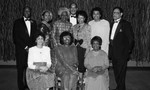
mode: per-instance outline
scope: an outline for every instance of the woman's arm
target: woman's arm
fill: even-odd
[[[35,53],[33,48],[29,48],[28,59],[28,67],[31,69],[36,69],[40,67],[38,67],[35,65],[34,64],[34,60],[35,62],[34,58],[35,60],[34,55],[36,52]]]
[[[91,34],[91,26],[89,24],[88,27],[86,29],[86,33],[85,37],[86,35],[85,41],[87,45],[86,52],[85,53],[85,57],[90,50],[90,48],[91,44],[90,46]]]
[[[89,63],[89,58],[90,60],[89,56],[89,52],[86,57],[85,56],[84,65],[87,69],[87,70],[91,71],[92,69],[92,68]]]
[[[102,67],[103,70],[106,70],[109,66],[109,61],[108,56],[105,52],[104,55],[104,65]]]
[[[53,25],[52,36],[52,37],[54,41],[54,46],[57,46],[56,34],[56,30],[57,26],[56,21]]]

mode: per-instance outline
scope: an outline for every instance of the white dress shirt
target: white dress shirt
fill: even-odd
[[[46,66],[49,68],[51,65],[51,61],[50,48],[46,46],[41,47],[43,48],[39,48],[36,46],[29,48],[28,61],[28,68],[33,69],[37,68],[36,67],[36,65],[34,65],[34,63],[39,62],[46,62]]]
[[[72,15],[70,15],[70,21],[74,27],[75,24],[77,24],[77,18],[76,17],[72,17]]]
[[[28,19],[24,17],[25,24],[26,24],[29,36],[30,36],[31,30],[31,22],[25,19]]]
[[[109,39],[113,40],[114,38],[115,33],[118,25],[120,21],[120,19],[118,19],[118,21],[117,19],[113,25],[111,34],[111,38]]]

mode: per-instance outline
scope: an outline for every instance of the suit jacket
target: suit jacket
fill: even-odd
[[[36,33],[37,29],[37,25],[35,21],[33,20],[29,21],[31,22],[31,31],[30,36],[29,36],[26,24],[25,23],[24,18],[19,18],[21,19],[17,19],[14,23],[13,31],[13,35],[14,43],[16,47],[16,49],[19,48],[19,49],[23,49],[27,46],[30,47],[34,46],[35,42],[35,39],[34,34]]]
[[[112,40],[110,40],[109,51],[109,56],[110,58],[114,57],[120,59],[128,59],[129,57],[130,51],[131,53],[134,43],[134,35],[132,30],[132,26],[131,25],[128,21],[121,19],[116,29],[115,36],[114,34],[114,39]],[[111,23],[111,26],[110,37],[111,35],[113,23]]]

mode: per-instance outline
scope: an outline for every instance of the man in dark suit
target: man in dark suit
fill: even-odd
[[[22,10],[24,10],[23,13],[23,17],[19,19],[15,20],[13,28],[13,37],[15,46],[16,58],[17,73],[18,85],[19,90],[26,90],[27,86],[25,77],[25,73],[27,66],[28,49],[28,48],[33,46],[35,41],[34,34],[35,34],[37,29],[37,25],[35,21],[30,18],[31,14],[31,8],[27,6]]]
[[[131,52],[133,47],[134,41],[134,37],[131,24],[127,21],[123,19],[122,20],[123,13],[123,9],[119,7],[115,7],[113,10],[113,15],[114,23],[111,24],[110,38],[109,53],[109,57],[112,61],[113,68],[114,70],[114,74],[117,86],[115,90],[126,90],[125,83],[126,71],[127,67],[127,63],[129,59],[130,55]]]

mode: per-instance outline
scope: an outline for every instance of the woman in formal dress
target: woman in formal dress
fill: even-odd
[[[72,25],[69,21],[69,17],[70,13],[69,14],[69,9],[65,7],[61,7],[60,9],[59,7],[58,13],[59,19],[58,20],[54,22],[53,27],[53,37],[55,41],[55,46],[60,45],[60,39],[59,41],[60,37],[60,34],[65,31],[70,31],[68,32],[72,33],[72,28],[71,30]]]
[[[85,80],[85,90],[109,90],[109,79],[108,72],[109,62],[107,53],[105,51],[101,50],[102,39],[98,36],[94,36],[96,37],[93,37],[91,41],[91,45],[93,49],[88,53],[85,59],[85,60],[84,64],[87,69],[85,76],[86,77]]]
[[[45,46],[49,46],[51,49],[54,48],[54,41],[52,37],[52,12],[48,10],[44,10],[41,15],[41,20],[42,20],[40,24],[38,26],[38,30],[44,34],[45,34],[46,39],[45,37],[45,43],[44,44]]]
[[[29,47],[28,62],[28,67],[26,73],[27,83],[30,90],[49,90],[49,88],[54,87],[54,82],[55,74],[48,68],[50,68],[52,63],[51,64],[50,48],[46,46],[44,46],[45,35],[41,33],[38,33],[36,37],[36,41],[37,45],[30,48]]]
[[[83,82],[83,75],[86,70],[86,68],[84,66],[84,59],[86,58],[84,58],[89,50],[90,45],[91,33],[91,28],[89,24],[88,26],[87,22],[86,24],[88,16],[87,15],[85,11],[80,10],[79,12],[78,10],[76,17],[77,15],[77,22],[79,23],[73,26],[73,34],[75,39],[74,42],[77,47],[78,55],[78,60],[79,64],[78,66],[78,70],[80,73],[79,75],[81,83]]]
[[[98,7],[94,7],[96,8],[93,8],[91,12],[91,16],[93,20],[90,21],[89,24],[91,27],[91,38],[93,38],[95,36],[100,36],[101,37],[103,42],[102,43],[101,49],[103,50],[108,54],[109,39],[110,26],[108,21],[104,19],[102,19],[102,10]]]
[[[77,67],[78,63],[77,56],[77,50],[75,46],[75,45],[72,44],[73,40],[73,38],[72,34],[67,31],[63,32],[60,36],[60,42],[62,44],[55,47],[56,54],[55,52],[56,57],[55,58],[57,62],[56,67],[56,76],[61,78],[61,82],[62,90],[76,90],[76,84],[78,76]]]

